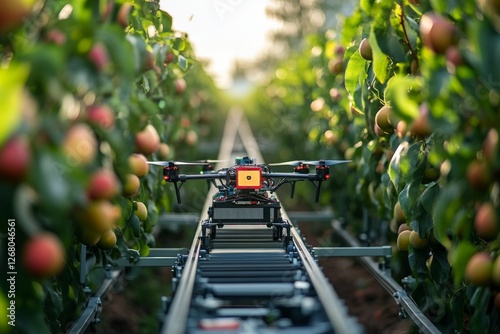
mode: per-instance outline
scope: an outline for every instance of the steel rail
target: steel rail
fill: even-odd
[[[392,277],[387,275],[379,269],[378,264],[370,257],[359,257],[360,260],[384,289],[390,293],[395,299],[404,312],[403,316],[409,316],[412,321],[417,325],[421,333],[430,334],[437,334],[442,333],[423,313],[403,288]],[[360,246],[359,242],[346,231],[338,220],[334,220],[331,224],[335,231],[349,246],[356,247]]]
[[[325,310],[327,316],[336,333],[348,333],[353,334],[358,333],[362,333],[362,329],[357,322],[352,319],[348,314],[345,306],[324,275],[306,246],[297,230],[292,225],[291,232],[295,246],[311,281]],[[259,150],[258,145],[253,135],[247,120],[243,117],[238,131],[248,154],[262,163],[264,160]],[[282,209],[282,217],[287,220],[291,221],[283,208]]]
[[[190,307],[197,267],[201,243],[199,237],[201,234],[201,228],[202,216],[199,221],[183,272],[176,290],[169,307],[169,311],[166,316],[161,331],[162,334],[183,334],[186,330],[186,323]],[[224,130],[224,135],[218,157],[219,161],[229,161],[230,155],[233,149],[233,144],[236,138],[238,125],[241,120],[241,115],[236,115],[230,113],[226,122]],[[216,192],[215,186],[211,185],[210,189],[201,214],[205,214],[212,203],[212,194]],[[217,168],[220,169],[219,165]]]

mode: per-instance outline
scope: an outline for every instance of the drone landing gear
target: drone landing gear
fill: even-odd
[[[285,249],[292,240],[291,234],[290,231],[290,225],[285,219],[284,221],[281,217],[276,219],[271,223],[273,235],[272,234],[273,241],[281,240],[282,238]],[[283,236],[283,230],[286,229],[286,234],[287,235]]]
[[[204,220],[202,224],[202,236],[200,237],[202,244],[202,248],[208,251],[210,250],[210,241],[216,238],[217,227],[222,228],[224,225],[220,223],[216,223],[212,222],[209,220]],[[207,234],[207,230],[209,230],[210,234]]]

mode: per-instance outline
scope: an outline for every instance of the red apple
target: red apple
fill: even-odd
[[[64,141],[62,145],[62,150],[65,154],[70,165],[88,164],[95,159],[97,152],[97,142],[93,132],[88,125],[81,123],[77,123],[70,128],[67,133]]]
[[[7,141],[7,142],[0,150],[0,178],[15,182],[20,182],[25,179],[29,169],[31,160],[31,151],[28,140],[25,138],[20,136],[16,136]]]
[[[471,187],[479,191],[484,191],[491,185],[492,177],[490,169],[486,162],[479,160],[473,160],[468,164],[466,172],[467,181]]]
[[[488,241],[496,239],[500,231],[500,226],[498,216],[495,208],[491,202],[484,202],[479,208],[476,213],[474,221],[474,228],[478,236]]]
[[[450,73],[455,73],[457,67],[461,66],[463,63],[463,59],[459,49],[457,46],[451,46],[445,51],[445,56],[447,64],[447,68]]]
[[[129,19],[130,13],[132,9],[132,4],[127,2],[121,5],[118,11],[116,18],[118,24],[124,28],[128,27],[129,23]]]
[[[108,52],[104,44],[97,42],[92,47],[88,54],[88,57],[98,71],[101,72],[105,70],[108,66],[110,62]]]
[[[21,25],[23,21],[30,13],[34,3],[34,0],[2,0],[0,3],[0,34]]]
[[[343,56],[345,52],[345,48],[341,45],[337,45],[339,46],[336,46],[335,50],[335,54],[341,56]]]
[[[161,143],[157,152],[159,159],[163,160],[167,160],[169,156],[170,150],[170,149],[169,145],[165,143]]]
[[[149,171],[149,166],[147,162],[147,159],[143,154],[135,153],[131,155],[130,155],[128,159],[129,165],[132,173],[139,177],[141,177],[147,175]]]
[[[329,61],[328,63],[328,67],[331,73],[335,75],[339,74],[343,72],[343,59],[340,57],[336,58],[334,58]]]
[[[50,29],[45,35],[44,40],[48,42],[50,42],[60,46],[64,44],[66,41],[66,35],[61,31],[57,29]]]
[[[146,52],[146,56],[144,68],[145,71],[151,70],[155,68],[155,64],[156,60],[155,61],[155,56],[151,51],[147,50]]]
[[[149,124],[142,131],[138,132],[135,136],[135,144],[137,151],[145,155],[151,154],[155,152],[159,148],[160,142],[160,138],[158,133],[156,129],[153,125]]]
[[[411,126],[410,130],[411,134],[419,138],[424,138],[428,136],[432,133],[432,131],[429,120],[429,111],[426,105],[422,104],[419,109],[419,114]]]
[[[184,92],[186,88],[186,83],[184,79],[182,78],[177,78],[174,82],[175,89],[175,93],[178,94],[180,94]]]
[[[90,123],[105,129],[113,129],[115,122],[115,115],[113,111],[109,106],[105,105],[92,105],[87,110],[87,118]]]
[[[449,47],[457,44],[457,28],[452,22],[441,16],[433,12],[428,12],[421,16],[420,27],[420,32],[423,43],[427,47],[439,54],[444,54]]]
[[[180,126],[184,128],[189,128],[191,126],[191,122],[189,118],[185,116],[183,116],[182,118],[181,116],[180,122]]]
[[[164,60],[164,64],[167,65],[171,63],[175,60],[175,54],[173,52],[169,51],[168,51]]]
[[[485,252],[480,252],[473,255],[470,259],[466,266],[465,273],[465,277],[470,283],[475,284],[481,286],[488,286],[491,281],[493,266],[489,253]]]
[[[186,132],[185,141],[187,145],[193,146],[197,144],[198,140],[198,135],[195,130],[190,130]]]
[[[334,101],[338,102],[341,98],[342,96],[339,89],[335,88],[331,88],[329,92],[330,98],[331,96],[332,101]]]
[[[88,197],[91,199],[110,199],[114,197],[118,194],[119,190],[119,182],[114,172],[109,170],[100,169],[92,174],[91,178],[90,183],[87,190]]]
[[[46,278],[54,276],[60,273],[64,266],[65,262],[65,253],[63,245],[57,237],[50,233],[45,232],[34,236],[28,240],[23,250],[22,257],[23,263],[29,273],[39,278]]]

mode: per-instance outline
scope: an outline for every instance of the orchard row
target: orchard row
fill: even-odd
[[[160,213],[171,208],[169,194],[161,183],[161,168],[149,167],[147,160],[172,159],[176,151],[187,155],[200,136],[209,134],[210,111],[216,107],[215,86],[196,59],[185,35],[172,30],[172,17],[160,9],[158,1],[95,1],[7,0],[0,3],[0,125],[0,188],[2,205],[1,220],[15,219],[17,260],[16,328],[25,332],[47,333],[64,331],[78,315],[86,298],[79,280],[79,254],[82,243],[97,259],[97,267],[121,257],[133,259],[146,254],[155,243],[152,232]],[[1,305],[8,304],[6,283],[2,282]],[[1,318],[0,332],[8,332],[6,317]],[[2,250],[2,262],[8,259]]]

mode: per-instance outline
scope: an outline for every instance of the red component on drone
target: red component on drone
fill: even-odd
[[[257,190],[262,188],[262,167],[255,167],[243,166],[236,168],[236,189],[250,189]]]

